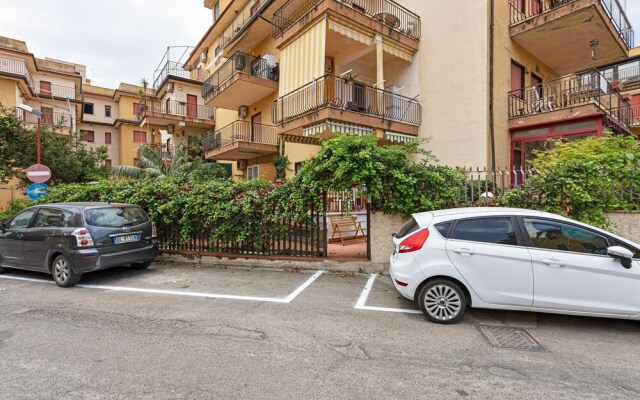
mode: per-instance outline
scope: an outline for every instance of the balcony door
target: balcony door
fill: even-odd
[[[41,122],[46,125],[51,125],[54,123],[53,112],[53,108],[45,107],[41,107],[42,116],[41,118]]]
[[[262,141],[262,130],[261,117],[261,113],[257,113],[251,117],[251,142],[256,143],[261,143]]]
[[[195,95],[187,95],[187,116],[189,117],[196,118],[198,117],[197,112],[197,96]]]

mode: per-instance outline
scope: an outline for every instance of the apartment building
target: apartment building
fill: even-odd
[[[550,146],[548,138],[567,139],[600,134],[607,128],[622,134],[631,134],[631,105],[614,83],[595,68],[602,65],[625,62],[633,45],[633,31],[618,0],[525,0],[474,2],[462,1],[447,2],[446,8],[438,1],[404,0],[399,4],[390,0],[205,0],[204,5],[212,12],[212,24],[189,57],[187,68],[207,77],[201,89],[205,104],[216,107],[216,131],[206,139],[207,158],[234,162],[234,174],[242,178],[272,179],[276,173],[270,162],[278,152],[278,141],[285,141],[285,154],[295,167],[318,151],[318,140],[338,134],[375,135],[381,144],[411,141],[418,137],[432,138],[428,146],[445,165],[525,168],[535,150]]]

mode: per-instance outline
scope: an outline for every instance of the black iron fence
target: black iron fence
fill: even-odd
[[[137,157],[139,160],[142,156],[142,148],[145,147],[151,149],[161,160],[165,161],[169,161],[173,159],[174,151],[174,147],[170,144],[166,144],[148,143],[138,149],[137,153]]]
[[[400,33],[416,39],[420,39],[421,31],[420,17],[399,4],[389,0],[336,0],[339,2],[348,5],[353,9],[383,24],[389,28]],[[272,18],[272,36],[276,39],[281,36],[292,26],[306,14],[325,0],[289,0],[279,9],[274,14]]]
[[[153,88],[157,91],[165,80],[170,76],[200,81],[202,77],[197,74],[193,74],[189,71],[185,69],[185,65],[174,61],[167,61],[163,67],[158,71],[157,71],[155,79],[153,83]]]
[[[216,96],[222,91],[227,88],[235,75],[240,73],[260,78],[274,81],[278,81],[279,77],[279,71],[275,62],[271,62],[263,58],[260,58],[240,52],[236,52],[209,77],[202,85],[202,96],[206,101]]]
[[[366,211],[367,207],[366,206],[367,199],[365,194],[360,191],[355,187],[350,190],[335,192],[331,192],[327,194],[326,208],[326,212],[336,213],[334,212],[346,213]]]
[[[511,24],[515,24],[525,20],[545,13],[566,5],[577,2],[579,0],[509,0],[511,13],[510,18]],[[602,6],[621,37],[629,48],[634,48],[634,32],[632,27],[619,0],[599,0]]]
[[[170,100],[163,100],[152,99],[148,97],[143,97],[136,108],[136,115],[139,121],[150,113],[161,114],[180,117],[188,117],[198,119],[212,120],[215,119],[215,108],[212,107]]]
[[[626,81],[638,81],[636,83],[640,83],[640,61],[637,60],[635,65],[627,67],[617,65],[614,67],[607,68],[602,70],[602,73],[608,81],[613,83],[620,82],[624,85]]]
[[[611,83],[597,69],[577,75],[573,75],[516,90],[509,92],[509,118],[515,118],[593,103],[603,110],[608,116],[624,127],[629,127],[631,122],[631,108],[617,91],[613,89]]]
[[[177,224],[158,224],[157,230],[160,243],[160,247],[163,252],[204,255],[230,255],[323,258],[327,257],[327,228],[326,215],[322,208],[310,204],[305,218],[296,219],[292,218],[284,218],[273,224],[263,227],[259,233],[244,240],[237,240],[226,238],[227,234],[221,230],[222,221],[213,224],[214,228],[197,230],[195,234],[183,235]]]
[[[258,10],[268,1],[266,0],[250,0],[241,10],[237,11],[235,17],[225,29],[219,39],[220,47],[224,48],[238,37],[243,27],[244,27],[251,21],[253,17],[257,15]]]
[[[275,126],[254,123],[238,120],[205,137],[202,142],[204,152],[212,151],[239,141],[263,144],[277,145],[278,139],[277,131]]]
[[[331,75],[325,75],[294,91],[276,100],[272,109],[272,121],[280,124],[308,113],[327,107],[339,109],[381,118],[387,120],[405,123],[413,125],[421,125],[422,108],[418,100],[399,95],[392,92],[375,88],[351,79],[346,79]]]

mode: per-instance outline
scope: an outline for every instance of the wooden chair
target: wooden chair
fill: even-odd
[[[346,217],[348,216],[337,216],[335,217],[329,217],[333,232],[331,240],[334,240],[337,234],[341,242],[344,247],[344,240],[351,240],[360,239],[364,238],[366,242],[366,235],[360,221],[359,223],[354,216]],[[343,236],[349,233],[354,233],[354,236]]]

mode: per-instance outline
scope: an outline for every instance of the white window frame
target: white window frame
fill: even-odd
[[[247,167],[247,180],[259,179],[259,166],[257,165],[254,165]]]

